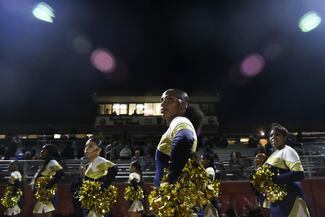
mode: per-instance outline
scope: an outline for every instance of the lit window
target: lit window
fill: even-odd
[[[127,111],[127,104],[113,104],[113,114],[114,112],[118,115],[124,115],[128,114]]]
[[[130,104],[129,105],[129,110],[128,114],[131,115],[143,115],[144,113],[144,104],[138,104],[132,103]]]
[[[100,104],[99,107],[99,114],[102,115],[108,115],[112,114],[113,111],[112,104]]]
[[[159,116],[161,115],[160,110],[160,103],[145,103],[144,106],[144,115],[147,116]]]

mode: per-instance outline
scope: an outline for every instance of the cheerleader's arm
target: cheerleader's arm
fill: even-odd
[[[289,171],[289,172],[279,175],[274,176],[272,177],[272,181],[276,184],[287,184],[291,183],[295,181],[300,181],[304,179],[304,172],[302,171]]]
[[[169,183],[173,183],[177,180],[181,173],[191,154],[193,141],[193,135],[192,131],[187,129],[183,129],[183,130],[178,131],[174,138],[173,137],[172,145],[171,160],[169,169],[168,180]]]
[[[52,186],[56,184],[59,182],[59,181],[64,175],[63,169],[61,169],[57,171],[56,172],[55,174],[50,181],[46,186],[48,188],[54,187]]]
[[[106,176],[104,176],[102,180],[103,180],[103,183],[102,188],[106,188],[114,181],[118,171],[118,169],[116,165],[113,166],[109,168],[108,169]]]

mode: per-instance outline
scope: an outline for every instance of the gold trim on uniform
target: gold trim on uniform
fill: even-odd
[[[305,202],[302,198],[298,197],[297,197],[294,204],[292,209],[288,217],[310,217],[310,215],[309,211]]]
[[[53,206],[52,202],[44,203],[37,201],[33,209],[33,213],[39,214],[51,212],[55,210],[54,206]]]
[[[107,170],[112,167],[116,165],[110,161],[109,161],[102,157],[98,156],[89,164],[84,175],[92,179],[98,179],[106,175],[107,175]]]
[[[19,206],[17,205],[15,205],[15,206],[11,208],[7,208],[4,213],[4,215],[9,216],[17,215],[21,213],[21,210]]]
[[[197,138],[195,130],[190,120],[185,117],[175,117],[170,124],[169,128],[167,130],[163,135],[158,145],[157,149],[161,152],[169,156],[171,156],[172,146],[172,141],[173,139],[179,131],[187,129],[192,131],[194,141],[192,147],[192,151],[195,152],[197,147]]]
[[[277,168],[294,171],[304,171],[299,157],[297,153],[292,147],[285,145],[281,150],[277,150],[273,152],[271,156],[267,159],[266,164],[268,164]]]
[[[55,174],[57,171],[62,169],[62,166],[55,160],[51,160],[46,166],[44,170],[41,173],[42,176],[51,176],[55,175]]]

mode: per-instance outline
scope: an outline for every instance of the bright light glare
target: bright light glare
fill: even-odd
[[[321,22],[321,18],[317,13],[313,11],[309,11],[304,15],[303,16],[300,20],[299,24],[299,28],[300,28],[302,32],[308,32],[316,28]]]
[[[61,134],[54,134],[54,139],[60,139],[61,138]]]
[[[53,23],[55,16],[53,8],[47,4],[43,2],[41,2],[35,6],[33,10],[33,15],[38,19],[46,22]]]

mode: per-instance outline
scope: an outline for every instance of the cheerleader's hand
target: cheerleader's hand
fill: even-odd
[[[278,184],[279,179],[278,176],[279,175],[275,175],[271,177],[272,182],[276,184]]]
[[[54,178],[50,180],[50,181],[44,186],[48,189],[52,188],[55,184],[56,180]]]
[[[102,190],[107,188],[109,185],[110,184],[104,183],[101,185],[101,188]]]
[[[82,177],[86,176],[85,175],[86,168],[83,166],[81,166],[79,170],[81,178]]]
[[[15,194],[16,194],[17,190],[17,188],[15,186],[12,190],[12,193]]]

